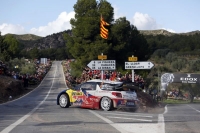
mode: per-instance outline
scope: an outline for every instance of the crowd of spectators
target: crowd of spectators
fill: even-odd
[[[3,61],[0,60],[0,75],[4,75],[2,74],[6,73],[7,67],[3,62]]]
[[[65,67],[65,72],[64,72],[66,80],[67,85],[70,86],[72,85],[70,84],[79,84],[87,81],[93,79],[101,79],[102,74],[100,70],[93,70],[88,67],[86,67],[84,68],[82,73],[80,77],[73,77],[70,73],[70,66],[71,60],[68,60],[64,62],[63,67]],[[132,73],[127,73],[123,75],[121,72],[115,71],[104,71],[103,74],[103,79],[106,80],[117,81],[121,81],[127,83],[131,83],[132,81]],[[134,83],[140,87],[144,89],[144,85],[145,81],[144,80],[140,75],[134,74]]]
[[[0,75],[8,76],[14,78],[16,80],[21,80],[23,83],[24,88],[27,89],[29,85],[35,85],[39,83],[43,78],[47,72],[50,67],[50,62],[49,62],[46,64],[41,64],[37,61],[34,62],[35,64],[36,71],[35,74],[23,73],[22,73],[15,71],[10,71],[6,65],[1,61],[0,62]]]
[[[179,93],[179,91],[175,90],[171,90],[173,91],[169,91],[168,96],[171,97],[178,97]]]
[[[188,99],[189,98],[189,94],[187,92],[183,94],[181,93],[183,92],[175,89],[173,89],[169,91],[167,95],[168,98],[176,98],[174,99],[179,98],[184,98]]]

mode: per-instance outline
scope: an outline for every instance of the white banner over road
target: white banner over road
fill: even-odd
[[[116,68],[116,64],[115,60],[93,60],[87,65],[90,69],[95,70],[115,70]]]
[[[125,69],[151,69],[154,65],[152,62],[125,62]]]

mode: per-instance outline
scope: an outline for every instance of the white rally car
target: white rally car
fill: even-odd
[[[107,111],[116,108],[132,108],[137,109],[139,104],[139,100],[138,100],[136,92],[129,89],[129,87],[124,85],[123,82],[104,80],[94,79],[96,80],[90,80],[82,84],[76,86],[72,89],[68,89],[63,91],[58,94],[57,99],[57,105],[60,105],[60,107],[65,108],[71,106],[76,106],[84,108],[98,109],[102,109]]]

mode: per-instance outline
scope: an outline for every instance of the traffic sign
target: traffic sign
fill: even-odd
[[[125,62],[125,69],[151,69],[154,65],[152,62]]]
[[[98,59],[101,60],[106,60],[107,59],[107,55],[98,55]]]
[[[93,60],[87,65],[90,69],[95,70],[115,70],[116,68],[116,64],[115,60]]]
[[[128,57],[128,61],[138,61],[138,58],[136,57]]]

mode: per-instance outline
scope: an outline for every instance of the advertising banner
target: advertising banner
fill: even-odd
[[[184,73],[166,73],[162,75],[161,78],[161,90],[166,90],[166,86],[167,87],[169,83],[194,83],[192,84],[200,83],[200,74]]]

